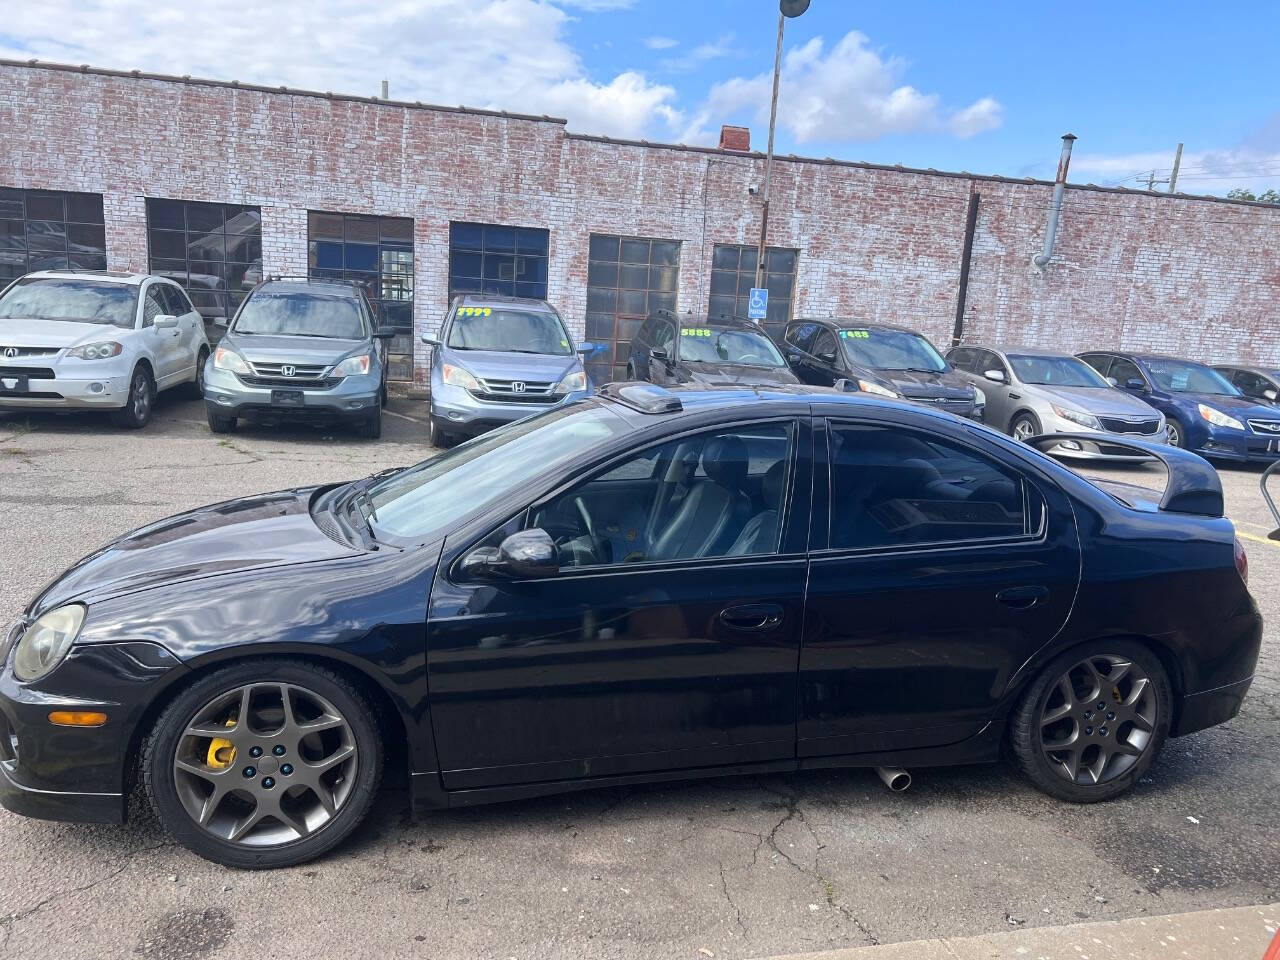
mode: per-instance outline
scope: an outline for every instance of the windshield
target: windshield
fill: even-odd
[[[253,294],[245,303],[235,321],[233,331],[239,334],[261,335],[307,336],[334,339],[362,339],[367,335],[362,315],[355,299],[348,296],[330,296],[307,292],[273,292],[268,289]]]
[[[926,372],[944,372],[947,368],[946,362],[929,341],[922,336],[908,331],[881,329],[841,329],[839,335],[846,355],[853,363],[879,370],[916,370]]]
[[[138,285],[89,280],[50,278],[29,278],[18,281],[0,299],[0,319],[30,319],[92,323],[132,329],[135,321]]]
[[[480,308],[462,307],[456,312],[449,331],[447,346],[455,349],[512,352],[568,356],[572,351],[569,335],[559,317],[552,312],[488,307]]]
[[[606,407],[580,402],[558,407],[492,431],[371,486],[369,496],[374,512],[371,522],[379,539],[384,535],[423,540],[443,533],[461,517],[527,485],[532,474],[581,458],[599,444],[629,431],[628,423]]]
[[[1110,388],[1109,384],[1091,367],[1082,361],[1073,357],[1010,355],[1008,359],[1018,379],[1026,384],[1094,388]]]
[[[1241,396],[1240,392],[1220,374],[1209,367],[1181,360],[1158,359],[1145,361],[1147,367],[1158,388],[1178,393],[1192,393],[1231,396]]]
[[[773,367],[785,366],[785,362],[772,342],[763,334],[748,330],[724,329],[701,327],[687,327],[681,329],[681,340],[679,350],[679,360],[687,362],[728,363],[752,366]]]

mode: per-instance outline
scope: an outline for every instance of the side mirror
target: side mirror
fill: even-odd
[[[420,336],[421,342],[429,346],[437,347],[441,345],[441,341],[438,337],[425,333]]]
[[[997,383],[1005,383],[1006,381],[1005,373],[1001,370],[997,369],[991,369],[984,371],[983,376],[988,380]]]
[[[1125,386],[1128,389],[1138,391],[1145,391],[1146,387],[1145,381],[1140,378],[1131,378],[1126,381]]]
[[[1105,378],[1108,383],[1113,387],[1117,388],[1120,386],[1118,380],[1115,378],[1109,376]]]
[[[216,316],[210,319],[210,323],[215,327],[225,329],[229,326],[229,321],[227,317],[223,316]]]
[[[162,314],[156,316],[153,321],[153,326],[157,329],[169,329],[176,328],[179,323],[179,319],[172,315]]]
[[[1267,388],[1263,390],[1262,394],[1265,399],[1269,401],[1274,402],[1280,399],[1280,394],[1274,389]]]
[[[387,340],[392,340],[397,334],[395,327],[383,326],[385,327],[380,327],[375,331],[374,336],[376,339]]]
[[[665,363],[670,359],[667,353],[659,348],[651,348],[649,352],[650,357],[654,360]]]
[[[532,528],[509,535],[498,547],[484,547],[475,549],[464,558],[459,571],[468,578],[481,579],[507,578],[514,579],[539,579],[555,576],[559,571],[558,555],[554,540],[541,528]]]
[[[588,343],[579,343],[576,348],[577,353],[584,356],[595,352],[598,348],[598,344],[586,342]]]
[[[834,364],[837,358],[835,352],[824,352],[816,356],[822,363]]]

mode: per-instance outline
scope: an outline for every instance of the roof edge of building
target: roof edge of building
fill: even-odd
[[[82,65],[75,65],[35,59],[23,60],[0,58],[0,67],[11,67],[131,79],[166,82],[280,95],[349,102],[416,110],[484,116],[554,124],[563,127],[568,121],[563,118],[473,107],[429,104],[418,101],[407,101],[310,90],[281,86],[272,87],[267,85],[147,72],[138,70],[119,70]]]

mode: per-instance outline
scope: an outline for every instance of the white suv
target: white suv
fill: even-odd
[[[107,410],[118,427],[140,428],[150,420],[157,391],[185,383],[196,397],[203,394],[204,365],[210,349],[203,321],[180,286],[171,280],[143,274],[49,270],[32,273],[13,282],[0,295],[0,410]]]

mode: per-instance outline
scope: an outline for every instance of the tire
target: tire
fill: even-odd
[[[357,430],[359,436],[366,439],[379,439],[382,432],[382,410],[379,404],[373,411],[360,421]]]
[[[204,369],[209,352],[206,348],[201,348],[197,357],[196,374],[195,380],[186,384],[186,395],[192,399],[203,399],[205,390]]]
[[[429,417],[429,434],[428,439],[431,446],[441,450],[448,449],[454,445],[453,437],[441,428],[438,421],[435,417]]]
[[[207,420],[208,424],[211,431],[216,434],[224,434],[232,432],[236,429],[237,423],[237,418],[233,416],[228,416],[215,413],[206,406]]]
[[[116,426],[128,429],[142,429],[151,419],[155,404],[156,392],[154,381],[146,367],[138,364],[131,375],[129,394],[124,407],[111,413],[111,420]]]
[[[1170,416],[1166,420],[1168,433],[1167,438],[1168,445],[1180,448],[1184,447],[1186,442],[1186,432],[1180,422]]]
[[[634,367],[629,363],[627,367],[626,373],[628,381],[636,381],[636,376]]]
[[[380,788],[384,750],[373,707],[354,685],[328,668],[285,658],[242,662],[211,673],[180,692],[157,719],[143,747],[142,774],[146,795],[165,829],[179,843],[204,858],[231,868],[271,869],[303,863],[323,855],[344,840],[366,816]],[[228,730],[226,740],[191,732],[199,724],[206,730]],[[304,733],[301,725],[308,721],[331,724],[321,732]],[[246,690],[250,705],[250,723],[242,724]],[[286,690],[292,709],[290,717],[281,708]],[[278,724],[284,732],[260,732]],[[207,826],[199,818],[207,811]]]
[[[1025,442],[1029,437],[1041,434],[1041,426],[1036,416],[1028,412],[1023,412],[1014,417],[1010,424],[1009,432],[1011,436],[1020,441]],[[1019,435],[1019,430],[1023,430],[1023,435]]]
[[[1143,644],[1124,640],[1096,641],[1059,655],[1044,668],[1021,698],[1010,719],[1008,750],[1015,764],[1034,786],[1057,799],[1077,803],[1106,801],[1126,791],[1147,772],[1167,738],[1173,709],[1173,691],[1160,659]],[[1072,689],[1072,701],[1066,701],[1064,682]],[[1052,750],[1055,743],[1070,744],[1064,750]],[[1113,749],[1123,743],[1126,750]],[[1076,775],[1072,778],[1072,756]]]

